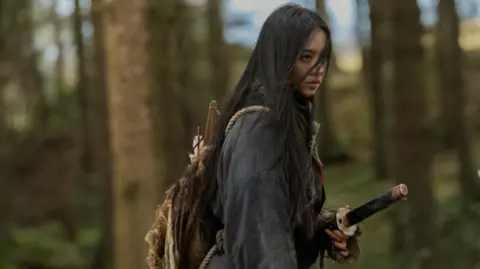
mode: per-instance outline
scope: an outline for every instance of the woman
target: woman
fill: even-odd
[[[198,231],[201,238],[211,246],[217,244],[219,251],[211,258],[207,257],[208,269],[230,268],[246,269],[267,268],[284,269],[309,268],[325,250],[336,260],[348,263],[355,261],[358,255],[356,236],[348,237],[337,230],[326,230],[328,222],[332,220],[333,215],[322,209],[325,199],[321,166],[314,143],[314,135],[317,129],[313,119],[313,99],[327,73],[332,43],[329,29],[325,21],[317,13],[297,5],[289,4],[276,9],[266,20],[245,71],[219,117],[210,150],[206,154],[204,161],[205,168],[201,184],[190,183],[186,188],[190,198],[182,207],[191,210],[182,238],[176,238],[178,268],[193,268],[188,252],[192,250],[191,237]],[[222,235],[223,242],[216,242],[215,233]]]

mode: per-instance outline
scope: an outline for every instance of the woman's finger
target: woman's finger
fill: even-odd
[[[339,241],[344,241],[348,240],[349,237],[339,230],[334,230],[333,232],[336,236],[336,237],[340,239]]]
[[[348,250],[347,247],[347,243],[344,241],[333,241],[333,245],[337,248],[341,250]]]
[[[338,237],[335,233],[328,229],[326,229],[325,232],[330,238],[336,241],[343,241],[342,239]]]
[[[340,251],[340,254],[344,257],[348,257],[350,255],[348,250],[343,250],[345,251]]]

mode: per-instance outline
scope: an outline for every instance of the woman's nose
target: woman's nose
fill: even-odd
[[[313,68],[312,73],[312,75],[317,75],[315,76],[322,75],[325,73],[326,69],[326,64],[321,63],[319,64]]]

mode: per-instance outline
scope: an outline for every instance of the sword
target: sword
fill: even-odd
[[[345,235],[352,236],[356,232],[357,228],[357,224],[383,210],[389,207],[399,201],[406,200],[408,195],[408,187],[404,184],[399,184],[388,191],[381,194],[377,197],[358,207],[352,210],[341,208],[336,214],[336,225],[338,229],[342,231]]]

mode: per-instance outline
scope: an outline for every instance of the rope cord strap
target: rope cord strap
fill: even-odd
[[[223,247],[223,229],[217,232],[216,237],[216,243],[210,249],[200,264],[199,269],[207,269],[208,265],[214,256],[222,251]],[[225,130],[225,135],[230,131],[237,120],[241,117],[251,112],[263,111],[267,112],[271,110],[267,107],[263,106],[250,106],[242,109],[236,112],[230,119]]]
[[[239,118],[251,112],[265,111],[266,112],[270,111],[271,110],[267,107],[263,106],[248,106],[250,107],[246,107],[236,112],[230,119],[225,130],[225,135],[230,131],[234,124],[238,119]]]
[[[206,269],[209,263],[212,259],[214,255],[221,252],[223,248],[223,230],[219,230],[216,235],[216,242],[210,249],[202,261],[199,267],[199,269]]]

